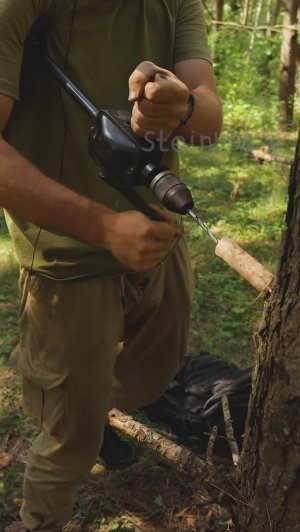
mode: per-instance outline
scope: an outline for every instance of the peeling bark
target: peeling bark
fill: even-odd
[[[229,474],[231,467],[224,465],[212,465],[202,459],[186,448],[171,441],[159,433],[134,419],[129,415],[122,412],[116,409],[112,409],[108,416],[109,424],[166,459],[180,472],[184,473],[201,485],[202,488],[220,504],[229,505],[226,494],[230,491],[232,485],[229,479]]]

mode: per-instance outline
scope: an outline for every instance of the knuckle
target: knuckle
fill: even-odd
[[[156,68],[154,64],[150,61],[144,61],[140,63],[139,64],[131,75],[129,79],[129,83],[133,83],[138,82],[136,83],[142,82],[148,79],[149,73],[150,72],[151,72]]]
[[[151,102],[145,99],[141,100],[142,101],[137,102],[137,107],[139,111],[145,115],[151,116],[155,114],[156,110],[156,106]]]
[[[144,132],[143,128],[138,125],[133,119],[131,122],[132,131],[133,130],[137,135],[142,136],[143,136],[145,132]]]
[[[142,234],[143,239],[147,239],[152,238],[153,231],[151,226],[146,225],[143,227]]]
[[[141,111],[137,110],[135,112],[134,119],[136,124],[140,127],[144,127],[146,124],[146,118]]]
[[[148,83],[145,90],[146,90],[147,98],[151,101],[155,101],[158,97],[160,90],[160,88],[156,85],[153,83]]]
[[[138,70],[135,70],[131,75],[129,78],[129,85],[136,84],[143,82],[145,79],[145,77],[143,73]]]
[[[148,60],[141,62],[139,66],[144,67],[150,69],[150,68],[152,69],[156,68],[155,64],[152,62]]]

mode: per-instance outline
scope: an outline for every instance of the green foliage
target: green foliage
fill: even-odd
[[[222,98],[235,104],[237,98],[246,105],[250,105],[256,101],[264,97],[276,99],[277,95],[276,93],[279,79],[279,64],[281,39],[280,34],[273,35],[268,37],[262,31],[256,34],[255,48],[249,50],[250,33],[243,31],[234,33],[228,28],[210,35],[210,44],[214,52],[214,68],[217,79],[220,80],[219,87]]]
[[[208,149],[189,149],[182,146],[182,177],[192,188],[196,206],[201,217],[219,237],[229,236],[273,272],[275,271],[281,233],[284,228],[284,215],[286,207],[289,167],[272,163],[260,164],[250,158],[251,149],[263,148],[272,154],[283,155],[292,159],[296,140],[296,132],[289,133],[281,128],[278,112],[278,100],[277,95],[279,75],[280,35],[267,36],[262,32],[257,32],[254,49],[249,50],[250,34],[245,31],[237,31],[227,27],[209,36],[214,58],[214,64],[218,87],[224,106],[224,124],[222,136],[216,145]],[[263,303],[251,287],[222,261],[214,256],[214,244],[189,220],[186,224],[188,240],[195,272],[196,286],[190,341],[190,352],[206,349],[222,355],[242,365],[251,365],[253,348],[250,328],[250,324],[261,316]],[[224,15],[233,20],[232,11],[228,8]]]
[[[226,135],[225,144],[234,151],[243,154],[248,153],[250,148],[256,148],[268,140],[270,132],[276,130],[279,124],[278,111],[279,107],[278,98],[280,52],[281,40],[280,34],[271,35],[267,37],[264,32],[257,32],[254,49],[249,50],[250,34],[245,31],[236,31],[226,28],[210,35],[210,41],[214,54],[214,68],[220,94],[224,107],[224,131]]]

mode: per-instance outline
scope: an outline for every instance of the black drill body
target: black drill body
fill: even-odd
[[[149,142],[134,133],[131,127],[131,113],[126,110],[106,110],[98,109],[67,77],[63,72],[47,55],[46,60],[51,72],[60,84],[87,113],[93,118],[93,122],[88,141],[88,153],[100,167],[100,177],[114,187],[121,193],[138,209],[151,218],[157,220],[162,218],[139,195],[135,187],[144,186],[150,189],[156,198],[169,210],[183,215],[193,208],[194,203],[190,191],[167,167],[162,164],[162,153],[158,142]]]

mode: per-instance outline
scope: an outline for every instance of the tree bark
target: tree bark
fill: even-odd
[[[281,52],[280,72],[279,95],[279,99],[281,103],[281,114],[284,122],[288,124],[292,122],[293,118],[293,108],[295,88],[296,63],[297,53],[297,33],[296,29],[288,29],[288,26],[296,26],[297,22],[297,12],[300,6],[300,0],[287,0],[284,17],[282,39]]]
[[[267,0],[266,13],[266,24],[268,27],[267,31],[266,29],[266,34],[267,36],[271,36],[271,28],[270,30],[272,15],[271,11],[272,9],[272,0]]]
[[[213,31],[219,31],[220,29],[220,25],[216,24],[214,24],[214,21],[221,22],[223,21],[224,5],[224,0],[214,0],[213,5],[213,18],[214,20],[212,26]]]
[[[229,508],[231,497],[229,491],[233,490],[236,496],[235,488],[230,481],[230,473],[231,467],[226,463],[214,465],[208,460],[205,461],[195,454],[184,447],[173,442],[158,432],[150,428],[134,419],[129,415],[114,408],[109,412],[108,419],[110,425],[161,456],[168,460],[169,463],[175,466],[178,471],[186,474],[198,484],[217,502]]]
[[[250,50],[252,50],[254,46],[255,39],[261,13],[262,9],[263,0],[258,0],[257,3],[255,15],[255,18],[253,31],[251,35],[249,47]]]
[[[280,12],[281,6],[281,0],[275,0],[275,5],[271,18],[271,25],[276,25],[278,17]]]
[[[250,0],[244,0],[244,2],[242,12],[241,23],[245,25],[247,24],[249,14],[250,6]]]
[[[237,532],[299,532],[300,528],[300,144],[298,140],[295,159],[290,178],[288,208],[286,218],[287,228],[282,242],[277,274],[269,304],[265,311],[259,331],[259,345],[256,368],[253,379],[253,391],[251,397],[243,452],[238,468],[236,481],[239,486],[239,500],[233,508],[233,518]]]

